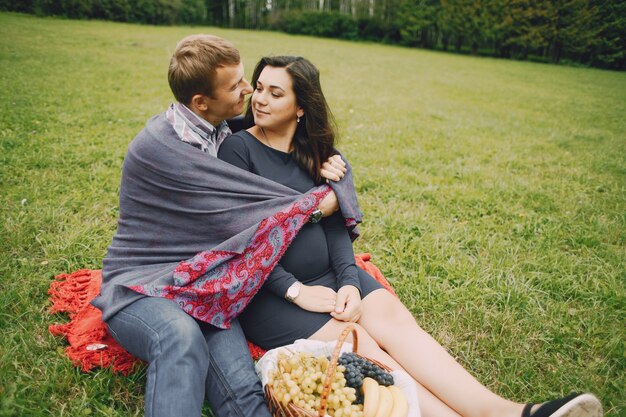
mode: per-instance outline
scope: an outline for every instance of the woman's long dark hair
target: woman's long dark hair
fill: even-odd
[[[334,148],[336,133],[334,119],[322,91],[317,68],[305,58],[292,56],[263,57],[257,65],[252,76],[252,86],[256,89],[256,84],[263,69],[267,66],[285,68],[292,81],[297,103],[303,109],[304,114],[297,126],[292,143],[294,157],[298,164],[306,170],[317,185],[323,181],[320,172],[321,164],[337,152]],[[254,126],[254,119],[251,106],[251,100],[249,100],[244,121],[246,127]]]

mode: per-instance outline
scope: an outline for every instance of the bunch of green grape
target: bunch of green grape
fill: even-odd
[[[329,359],[322,355],[315,357],[310,352],[298,352],[290,355],[280,352],[278,356],[277,367],[270,371],[268,383],[272,388],[275,398],[285,406],[290,402],[297,406],[315,414],[319,410],[327,369],[330,364]],[[355,388],[346,386],[346,380],[344,375],[345,369],[341,364],[336,369],[331,383],[326,413],[333,417],[363,417],[363,405],[354,403],[357,397]]]

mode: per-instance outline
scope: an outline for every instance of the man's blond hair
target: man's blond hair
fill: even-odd
[[[232,65],[237,65],[241,62],[238,50],[228,41],[219,37],[205,34],[199,34],[186,37],[179,42],[171,59],[168,72],[168,82],[176,100],[188,105],[195,94],[201,94],[212,96],[214,86],[216,70],[219,66]]]

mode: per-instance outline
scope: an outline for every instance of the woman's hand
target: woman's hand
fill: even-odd
[[[331,190],[329,194],[322,200],[318,206],[318,209],[322,211],[323,218],[329,216],[336,212],[339,208],[339,204],[335,192]]]
[[[339,289],[337,293],[336,304],[334,311],[331,312],[331,316],[337,320],[349,322],[357,322],[360,318],[362,310],[361,309],[361,298],[359,289],[352,285],[345,285]]]
[[[320,175],[328,180],[337,181],[341,180],[345,174],[347,170],[346,165],[340,155],[332,155],[327,161],[322,164],[320,171]]]
[[[336,302],[337,294],[333,289],[319,285],[313,286],[301,285],[300,292],[293,302],[301,308],[308,311],[314,312],[329,313],[334,311]]]

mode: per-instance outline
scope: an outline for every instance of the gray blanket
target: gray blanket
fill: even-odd
[[[319,187],[304,195],[294,190],[227,164],[179,140],[163,113],[149,120],[146,126],[130,144],[124,161],[121,184],[118,228],[103,263],[103,283],[100,295],[92,303],[101,310],[105,321],[127,305],[146,295],[164,296],[174,299],[193,316],[221,327],[228,327],[228,320],[212,319],[197,313],[199,303],[221,298],[200,298],[193,294],[210,286],[214,292],[217,287],[210,282],[218,275],[222,283],[231,278],[221,276],[230,264],[241,260],[244,255],[250,256],[252,242],[261,236],[259,227],[273,221],[288,213],[292,221],[301,222],[324,195],[326,186]],[[355,225],[361,221],[361,214],[356,198],[349,164],[348,172],[342,181],[330,184],[338,196],[347,227],[356,235]],[[182,299],[166,295],[163,289],[179,289]],[[218,288],[218,292],[233,291],[233,288]],[[188,306],[190,297],[195,299],[193,309]],[[198,273],[200,259],[206,269]],[[254,285],[261,285],[265,278],[256,276],[261,280]],[[213,264],[204,262],[211,259]]]

